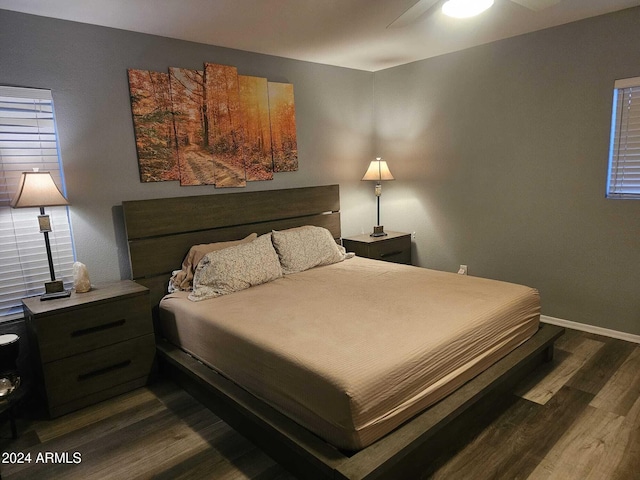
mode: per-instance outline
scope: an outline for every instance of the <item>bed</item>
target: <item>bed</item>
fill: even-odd
[[[288,275],[243,291],[200,302],[191,302],[186,291],[166,295],[167,279],[193,244],[240,239],[252,233],[263,234],[309,224],[324,227],[337,240],[340,236],[339,189],[337,185],[270,191],[123,202],[133,278],[150,288],[159,335],[158,357],[163,371],[300,478],[395,478],[418,467],[416,458],[429,459],[417,453],[455,417],[494,390],[515,381],[552,356],[554,340],[563,333],[561,328],[539,325],[539,301],[535,290],[517,285],[358,258],[354,258]],[[289,296],[296,302],[272,301]],[[292,313],[293,302],[303,307]]]

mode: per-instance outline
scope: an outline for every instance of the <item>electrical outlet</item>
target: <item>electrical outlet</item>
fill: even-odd
[[[463,275],[467,275],[467,271],[468,271],[467,265],[460,265],[460,267],[458,273],[459,274]]]
[[[416,238],[416,232],[414,232],[416,231],[412,232],[411,237],[412,240],[415,240]]]

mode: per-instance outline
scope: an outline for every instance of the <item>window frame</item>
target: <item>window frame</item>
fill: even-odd
[[[20,299],[44,293],[44,282],[49,281],[50,277],[44,239],[38,224],[39,208],[12,209],[9,204],[15,193],[21,173],[35,168],[50,172],[59,189],[66,197],[66,189],[51,90],[0,85],[0,261],[3,273],[0,277],[0,323],[24,317]],[[56,278],[63,280],[66,288],[71,288],[73,281],[73,266],[76,256],[68,207],[45,207],[51,220],[52,230],[49,235]]]
[[[627,146],[635,142],[640,144],[640,76],[616,80],[614,84],[610,133],[610,141],[607,174],[606,198],[617,199],[633,199],[640,200],[640,178],[633,177],[625,182],[625,174],[628,175],[630,171],[637,172],[632,175],[640,175],[640,147],[637,153],[629,153],[630,160],[626,160],[627,154]],[[629,119],[637,119],[636,133],[629,133],[635,131],[629,128]],[[623,108],[624,96],[628,96],[627,107]]]

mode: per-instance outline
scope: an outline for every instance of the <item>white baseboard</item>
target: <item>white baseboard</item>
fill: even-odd
[[[540,318],[541,322],[564,327],[577,330],[600,335],[623,340],[640,344],[640,335],[636,335],[595,326],[547,316],[542,314]]]

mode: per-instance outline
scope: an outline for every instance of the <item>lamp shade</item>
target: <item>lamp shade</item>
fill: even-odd
[[[390,171],[388,167],[387,162],[378,157],[376,160],[372,160],[365,174],[362,179],[363,180],[379,181],[394,180],[394,178]]]
[[[16,194],[10,204],[14,208],[40,207],[69,205],[68,201],[59,190],[49,172],[23,172],[21,176]]]

